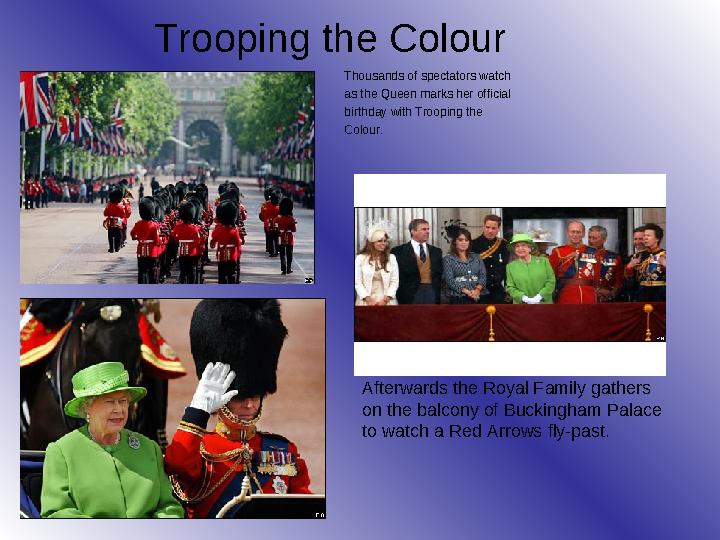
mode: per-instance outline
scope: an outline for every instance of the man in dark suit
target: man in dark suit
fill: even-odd
[[[440,289],[443,270],[442,263],[442,253],[440,249],[427,243],[430,233],[429,223],[423,219],[413,219],[409,225],[411,241],[391,249],[397,260],[399,271],[399,285],[396,295],[399,304],[440,304]]]

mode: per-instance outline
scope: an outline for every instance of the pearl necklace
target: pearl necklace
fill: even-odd
[[[88,427],[88,431],[92,440],[96,443],[102,446],[112,446],[117,445],[120,441],[120,432],[116,433],[116,438],[114,442],[108,445],[105,445],[97,441],[94,436],[91,430]]]

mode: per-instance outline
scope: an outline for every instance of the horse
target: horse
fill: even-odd
[[[32,302],[29,310],[47,327],[62,327],[69,323],[69,327],[51,353],[34,363],[21,368],[21,449],[44,450],[48,444],[84,424],[84,421],[64,415],[63,406],[74,397],[71,378],[76,372],[93,364],[108,361],[122,362],[129,374],[129,386],[145,386],[149,392],[145,398],[130,408],[126,428],[143,434],[156,441],[164,448],[167,444],[165,433],[167,402],[167,380],[150,376],[143,367],[138,319],[140,302],[130,299],[45,299]]]

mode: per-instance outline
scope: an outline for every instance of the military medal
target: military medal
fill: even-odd
[[[273,488],[276,494],[287,494],[287,485],[280,476],[275,476],[273,480]]]

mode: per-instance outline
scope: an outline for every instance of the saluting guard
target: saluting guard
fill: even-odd
[[[165,454],[166,470],[171,476],[176,493],[186,506],[189,517],[214,517],[223,506],[240,492],[243,479],[248,476],[253,492],[285,494],[290,493],[309,493],[310,480],[306,464],[294,443],[279,435],[258,431],[256,425],[260,419],[264,398],[277,390],[276,373],[278,359],[287,331],[281,319],[278,301],[269,299],[208,299],[200,302],[193,313],[190,331],[191,349],[200,381],[191,402]],[[217,412],[218,420],[214,432],[205,431],[210,415]]]

